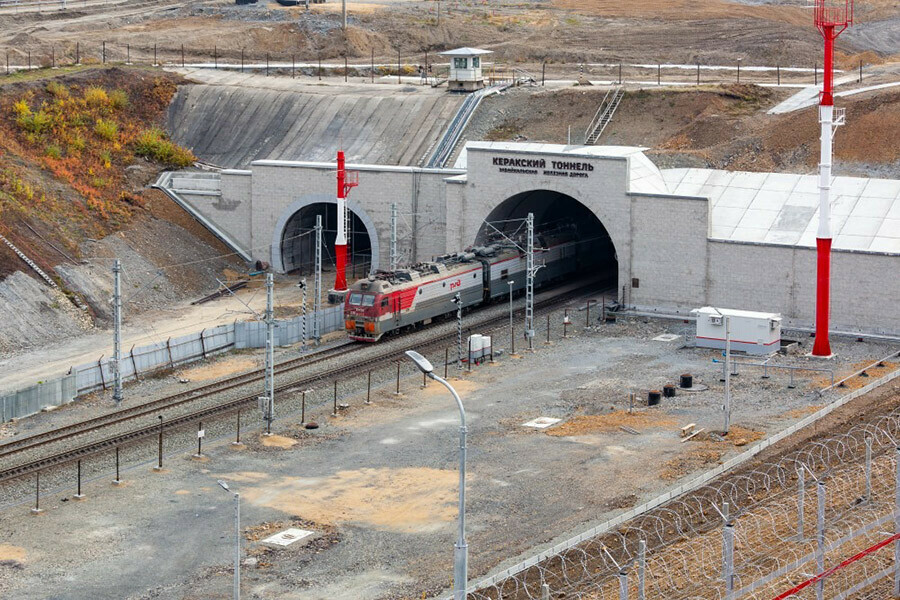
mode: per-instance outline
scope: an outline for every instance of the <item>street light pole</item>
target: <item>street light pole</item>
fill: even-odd
[[[240,494],[237,492],[232,492],[226,482],[218,479],[217,483],[226,491],[233,493],[234,505],[235,526],[234,549],[234,568],[233,597],[234,600],[240,600]]]
[[[406,352],[407,356],[414,361],[418,368],[428,377],[440,383],[450,392],[457,404],[460,416],[459,439],[459,490],[458,513],[458,538],[454,546],[454,600],[465,600],[467,584],[467,554],[468,548],[465,538],[465,498],[466,448],[467,431],[465,410],[460,397],[454,388],[444,379],[434,374],[432,365],[425,357],[412,350]]]

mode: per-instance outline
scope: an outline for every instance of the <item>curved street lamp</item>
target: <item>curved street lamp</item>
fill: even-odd
[[[459,458],[459,496],[458,519],[458,539],[454,547],[454,600],[465,600],[466,596],[467,576],[467,544],[465,538],[465,481],[466,459],[466,438],[467,432],[465,411],[459,395],[453,387],[444,379],[434,374],[432,364],[421,354],[412,350],[404,352],[426,376],[440,383],[449,390],[456,402],[460,413],[459,444],[460,451]]]

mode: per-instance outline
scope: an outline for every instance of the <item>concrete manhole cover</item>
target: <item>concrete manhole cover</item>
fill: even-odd
[[[313,531],[305,530],[294,528],[290,528],[286,530],[271,536],[262,540],[265,543],[283,546],[288,546],[313,534]]]
[[[653,341],[670,342],[677,340],[680,336],[676,334],[666,333],[668,334],[662,334],[657,336],[653,338]]]
[[[530,421],[522,424],[522,426],[542,429],[543,428],[547,428],[561,421],[561,419],[548,417],[540,417]]]

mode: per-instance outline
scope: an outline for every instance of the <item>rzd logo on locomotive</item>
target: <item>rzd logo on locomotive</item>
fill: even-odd
[[[452,291],[457,288],[461,286],[461,279],[457,279],[457,280],[450,282],[450,290]]]

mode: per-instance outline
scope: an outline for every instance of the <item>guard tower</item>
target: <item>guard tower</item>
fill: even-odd
[[[483,88],[485,83],[482,71],[482,56],[493,53],[492,51],[474,48],[465,47],[439,53],[450,58],[450,68],[448,80],[448,90],[455,91],[471,92]]]
[[[853,0],[815,0],[814,21],[824,40],[823,90],[820,94],[819,119],[821,129],[820,140],[819,188],[820,196],[817,238],[817,281],[815,338],[811,355],[818,357],[828,357],[832,355],[829,339],[830,288],[830,268],[832,237],[830,208],[831,204],[830,194],[832,178],[833,134],[836,127],[845,124],[845,109],[835,109],[833,100],[834,56],[834,45],[836,38],[853,22]]]

